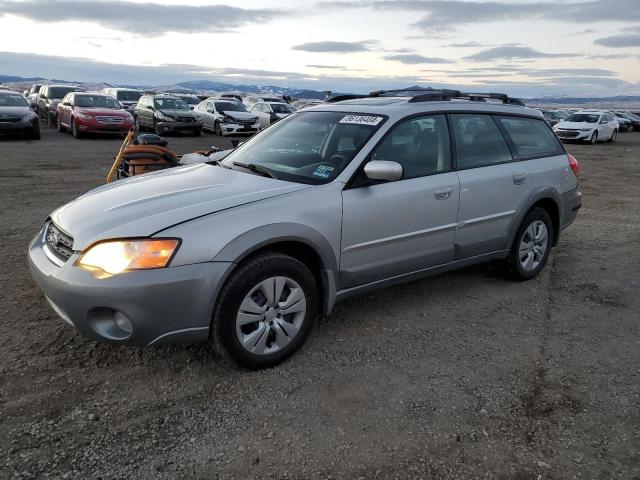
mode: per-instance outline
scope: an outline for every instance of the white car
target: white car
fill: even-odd
[[[247,108],[249,108],[258,103],[265,102],[274,102],[285,103],[284,99],[277,95],[266,94],[262,95],[249,95],[244,97],[242,101]]]
[[[258,117],[255,113],[248,112],[244,105],[238,101],[218,98],[210,98],[199,103],[194,110],[203,122],[203,129],[211,131],[218,135],[222,136],[248,133],[253,134],[260,130],[260,123]]]
[[[260,124],[261,128],[265,128],[281,119],[286,117],[297,111],[296,108],[288,104],[280,102],[260,102],[255,104],[250,108],[250,112],[257,114],[260,120]]]
[[[605,141],[612,142],[616,139],[619,129],[619,123],[611,113],[602,111],[585,111],[587,110],[574,113],[564,120],[553,126],[554,131],[561,140],[569,140],[584,141],[593,144],[599,141]]]

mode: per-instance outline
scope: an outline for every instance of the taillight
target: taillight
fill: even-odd
[[[573,155],[569,154],[568,155],[568,159],[569,165],[571,169],[575,175],[577,179],[579,178],[580,168],[579,162],[577,160]]]

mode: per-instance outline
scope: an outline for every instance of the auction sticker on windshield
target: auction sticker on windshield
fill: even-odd
[[[359,115],[347,115],[341,119],[338,123],[345,124],[349,124],[370,125],[375,126],[383,120],[383,117],[379,116]]]

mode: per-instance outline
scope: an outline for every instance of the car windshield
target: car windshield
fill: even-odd
[[[197,105],[199,102],[200,104],[200,99],[194,96],[181,96],[180,98],[184,101],[189,105]]]
[[[26,100],[20,95],[15,94],[4,95],[0,94],[0,107],[28,107]]]
[[[635,121],[635,122],[640,121],[640,117],[636,115],[629,113],[625,113],[624,115],[627,119]]]
[[[132,91],[118,91],[116,95],[117,100],[122,101],[137,101],[141,97],[143,93],[142,92]]]
[[[75,104],[77,107],[90,108],[97,108],[120,109],[121,105],[113,98],[101,95],[76,95],[75,100]]]
[[[61,99],[69,93],[80,90],[76,87],[49,87],[48,90],[48,95],[47,93],[49,99]]]
[[[293,107],[287,104],[281,103],[272,103],[271,106],[274,113],[292,113],[296,111],[297,110]]]
[[[597,123],[600,118],[600,114],[592,114],[576,113],[569,116],[566,120],[567,122],[590,123]]]
[[[189,110],[188,106],[182,99],[173,97],[174,98],[158,98],[154,99],[155,108],[162,110]]]
[[[552,112],[549,112],[550,117],[557,120],[561,120],[565,118],[563,114],[559,112],[554,111],[550,111]]]
[[[244,105],[238,102],[215,102],[216,111],[220,112],[224,111],[228,111],[247,112],[247,111]]]
[[[342,112],[301,112],[273,125],[262,133],[252,138],[225,158],[223,165],[233,169],[241,165],[255,165],[269,171],[278,179],[302,183],[319,184],[330,182],[345,168],[384,121],[385,117],[378,115],[351,114]]]

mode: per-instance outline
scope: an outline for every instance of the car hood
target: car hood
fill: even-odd
[[[223,111],[223,114],[239,120],[244,120],[255,119],[257,118],[257,114],[249,112],[227,111]]]
[[[561,121],[555,125],[556,128],[575,129],[596,128],[598,124],[597,123],[577,122],[571,122]]]
[[[182,116],[194,117],[197,115],[191,110],[179,110],[161,109],[163,110],[158,110],[162,113],[169,116],[175,117]]]
[[[17,106],[13,107],[0,107],[0,120],[4,115],[14,117],[20,116],[21,117],[31,112],[31,108],[24,106]]]
[[[74,238],[73,250],[82,250],[97,241],[112,238],[147,237],[178,223],[231,208],[308,188],[310,185],[287,182],[207,164],[199,164],[169,169],[114,182],[95,189],[60,208],[51,214],[52,221]]]
[[[290,113],[276,113],[276,116],[281,119],[289,116],[290,115],[292,114]]]
[[[96,108],[76,107],[75,110],[81,113],[93,116],[113,116],[126,117],[128,116],[127,112],[123,109]]]

